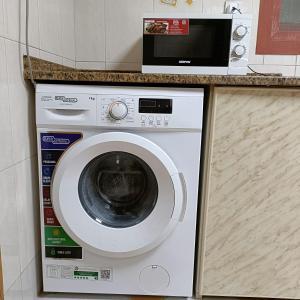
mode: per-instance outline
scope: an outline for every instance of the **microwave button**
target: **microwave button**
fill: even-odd
[[[246,53],[246,47],[243,45],[237,45],[233,48],[232,52],[233,56],[237,58],[242,58]]]
[[[247,27],[243,25],[239,25],[235,30],[233,36],[234,40],[240,40],[248,33],[248,29]]]

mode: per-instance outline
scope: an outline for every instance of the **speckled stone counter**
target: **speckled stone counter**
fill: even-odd
[[[234,76],[207,75],[183,75],[161,74],[144,74],[137,72],[85,70],[75,69],[67,67],[35,58],[31,58],[34,78],[37,82],[59,82],[57,81],[75,83],[117,83],[140,84],[159,84],[182,85],[202,85],[225,86],[263,86],[286,87],[300,87],[300,77],[287,77],[270,75],[266,76],[256,75]],[[29,80],[29,69],[27,59],[28,58],[24,57],[24,78]]]

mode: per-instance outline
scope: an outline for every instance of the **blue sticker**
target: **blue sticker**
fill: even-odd
[[[50,133],[41,133],[41,149],[44,150],[52,149],[63,150],[67,149],[70,146],[76,141],[82,137],[83,136],[79,133],[54,133],[48,132]]]
[[[42,179],[43,185],[50,185],[51,183],[52,176],[55,166],[42,166]]]

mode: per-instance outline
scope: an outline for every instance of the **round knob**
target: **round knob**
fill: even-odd
[[[234,57],[240,58],[244,56],[246,52],[246,47],[243,45],[238,45],[234,47],[232,52]]]
[[[116,120],[120,120],[124,119],[127,115],[128,114],[128,110],[127,106],[124,102],[120,101],[116,101],[112,103],[109,108],[109,113],[110,117]]]
[[[243,25],[240,25],[235,29],[234,34],[234,39],[236,40],[240,40],[248,33],[248,29],[247,27]]]

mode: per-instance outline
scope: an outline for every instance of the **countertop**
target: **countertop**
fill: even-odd
[[[184,85],[202,85],[225,86],[253,86],[296,87],[300,87],[300,77],[288,77],[272,75],[263,76],[261,75],[245,75],[241,76],[231,75],[184,75],[162,74],[143,74],[139,72],[84,70],[67,67],[40,59],[32,57],[31,59],[33,72],[33,78],[38,82],[69,82],[74,84],[79,83],[116,83],[139,84],[161,84]],[[26,56],[24,56],[24,79],[30,79],[28,63]]]

